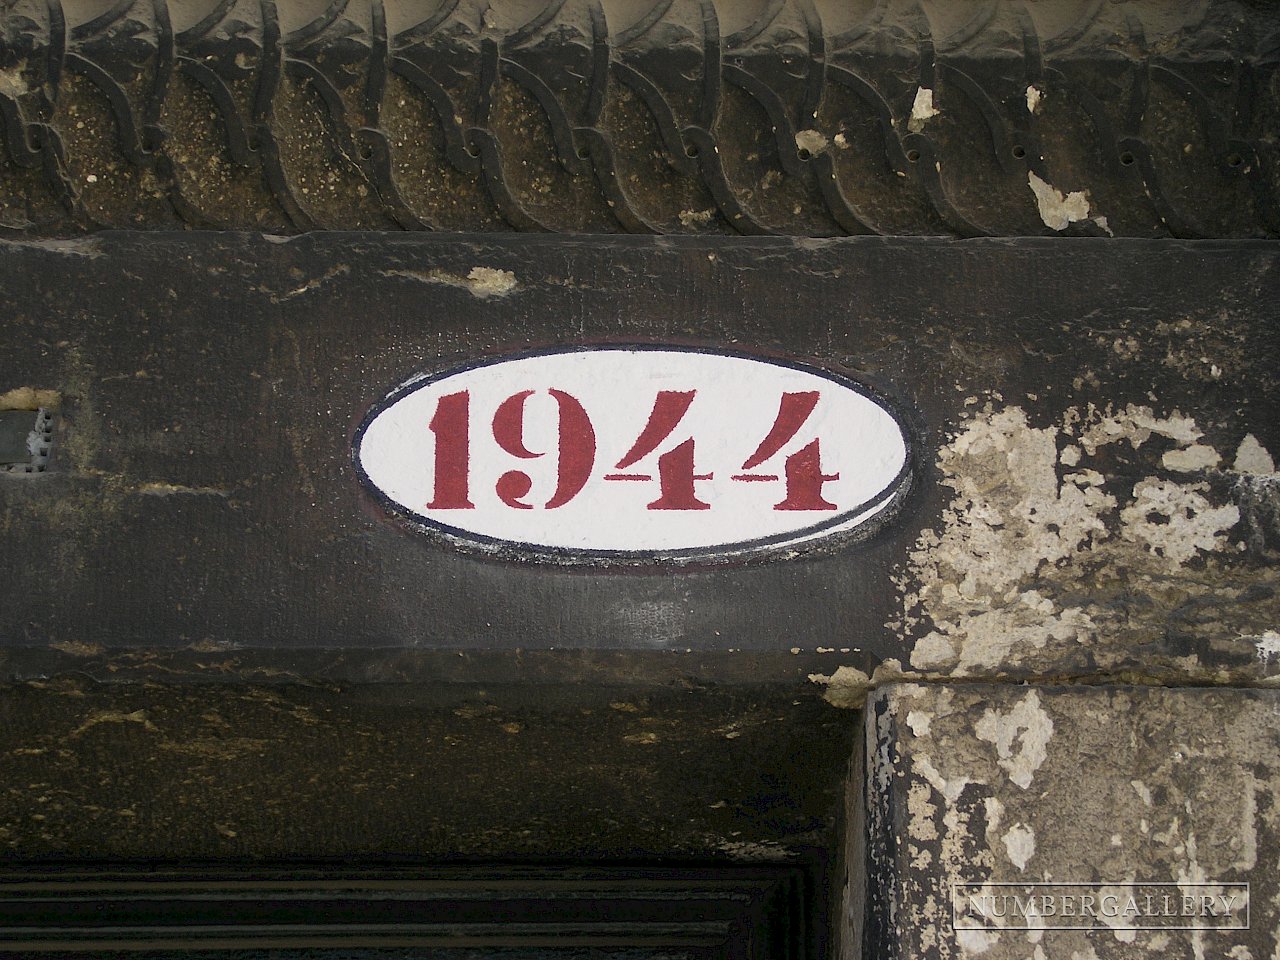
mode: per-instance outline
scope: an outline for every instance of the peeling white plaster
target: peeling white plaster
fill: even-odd
[[[1273,631],[1266,631],[1257,638],[1256,645],[1259,660],[1266,661],[1280,659],[1280,633]]]
[[[1080,444],[1091,457],[1103,445],[1125,439],[1136,450],[1154,434],[1167,438],[1183,446],[1194,444],[1204,436],[1192,418],[1184,416],[1176,409],[1167,417],[1156,416],[1151,407],[1129,404],[1121,410],[1099,413],[1091,408],[1088,413],[1093,422],[1080,433]]]
[[[1234,471],[1242,473],[1257,474],[1272,474],[1276,472],[1276,465],[1270,453],[1260,443],[1253,434],[1249,432],[1242,440],[1237,450],[1233,466]]]
[[[1221,461],[1221,457],[1213,447],[1197,443],[1185,448],[1168,451],[1162,457],[1162,465],[1167,469],[1180,472],[1192,472],[1207,469],[1216,468]]]
[[[1044,97],[1043,93],[1040,89],[1033,85],[1029,85],[1026,89],[1026,102],[1028,111],[1033,114],[1037,113],[1041,102]]]
[[[931,724],[931,718],[929,714],[919,711],[909,711],[906,718],[906,722],[915,737],[923,737],[929,735]]]
[[[1024,789],[1030,786],[1035,772],[1044,762],[1047,756],[1046,747],[1053,734],[1054,725],[1047,712],[1042,709],[1037,691],[1033,690],[1006,713],[989,708],[975,726],[975,731],[979,739],[993,744],[996,748],[999,766],[1004,769],[1011,782]]]
[[[859,706],[871,686],[871,677],[863,670],[848,666],[840,666],[832,675],[808,674],[808,681],[828,686],[825,698],[835,706],[855,707]]]
[[[678,217],[682,225],[686,227],[690,227],[695,225],[708,223],[713,218],[715,210],[708,208],[701,210],[684,210],[679,212]]]
[[[428,271],[406,270],[395,270],[383,271],[384,276],[400,277],[427,283],[444,285],[465,289],[478,299],[506,296],[518,287],[518,282],[513,272],[490,267],[474,266],[465,277],[439,270]],[[293,295],[310,289],[305,287],[293,292]]]
[[[949,803],[954,803],[964,791],[965,787],[974,782],[966,777],[959,776],[948,779],[939,772],[927,755],[918,755],[913,758],[913,766],[917,774],[924,778],[933,788],[943,795],[944,799]]]
[[[1147,807],[1152,805],[1152,795],[1148,786],[1142,780],[1133,780],[1129,782],[1137,794]]]
[[[476,266],[471,269],[467,276],[467,287],[474,296],[481,299],[496,296],[504,296],[512,291],[517,285],[516,277],[513,272],[490,267]]]
[[[922,131],[927,121],[936,116],[940,115],[940,111],[935,109],[933,99],[933,89],[924,87],[918,87],[914,100],[908,125],[908,129],[915,134]]]
[[[1116,505],[1113,498],[1088,481],[1058,484],[1056,428],[1032,429],[1023,411],[1013,406],[1000,412],[983,411],[938,456],[947,483],[957,494],[943,516],[945,530],[941,536],[926,531],[911,556],[923,585],[907,602],[923,607],[936,628],[918,641],[911,656],[912,666],[923,669],[944,665],[959,655],[961,672],[998,665],[1022,647],[1042,647],[1050,638],[1086,640],[1094,629],[1087,615],[1075,608],[1060,611],[1034,591],[1015,591],[1017,584],[1108,535],[1101,514]],[[965,641],[956,646],[952,636]]]
[[[992,796],[983,798],[983,803],[986,820],[986,831],[989,844],[993,835],[998,830],[1003,818],[1004,806],[997,797]]]
[[[1222,549],[1226,543],[1225,532],[1239,521],[1239,509],[1233,504],[1215,508],[1202,493],[1208,486],[1204,484],[1185,485],[1154,478],[1146,478],[1135,484],[1133,503],[1120,511],[1121,537],[1143,545],[1151,552],[1167,561],[1170,570],[1175,570],[1200,552]]]
[[[1056,231],[1065,230],[1069,224],[1089,219],[1090,213],[1089,199],[1087,191],[1078,191],[1064,194],[1039,177],[1034,172],[1028,171],[1029,185],[1035,196],[1042,221],[1050,228]]]
[[[829,142],[825,135],[815,129],[799,130],[795,135],[796,150],[805,151],[812,156],[820,155],[828,149]]]
[[[1025,870],[1026,865],[1034,855],[1036,850],[1035,835],[1032,829],[1024,824],[1018,822],[1006,832],[1002,838],[1009,860],[1021,872]]]
[[[912,669],[971,677],[1044,657],[1056,659],[1075,646],[1096,647],[1105,625],[1115,624],[1115,609],[1058,586],[1072,579],[1072,570],[1111,570],[1120,577],[1166,576],[1197,555],[1232,549],[1227,535],[1241,516],[1237,505],[1214,503],[1209,484],[1156,475],[1145,476],[1130,487],[1108,485],[1088,459],[1119,443],[1138,451],[1153,437],[1162,438],[1162,448],[1147,455],[1153,471],[1205,470],[1220,460],[1194,419],[1176,411],[1159,415],[1149,406],[1067,408],[1059,424],[1035,428],[1019,406],[999,408],[990,403],[968,412],[966,422],[937,455],[942,481],[953,493],[937,529],[923,530],[910,554],[907,569],[896,578],[903,595],[902,615],[888,626],[915,640],[910,659]],[[1062,595],[1082,597],[1075,605],[1061,600]]]
[[[955,931],[956,940],[961,949],[966,956],[977,956],[984,953],[999,942],[1000,934],[973,928],[960,928]]]
[[[828,687],[823,699],[834,706],[852,709],[862,708],[868,691],[875,687],[899,680],[904,676],[901,662],[890,657],[876,666],[872,675],[856,667],[840,666],[831,675],[809,674],[808,681]]]

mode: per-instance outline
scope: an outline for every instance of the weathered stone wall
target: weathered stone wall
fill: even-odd
[[[1280,267],[1279,8],[1251,2],[867,3],[725,0],[411,3],[12,1],[0,8],[0,344],[0,411],[46,412],[52,449],[38,474],[0,473],[0,848],[26,866],[92,860],[294,857],[807,861],[829,879],[842,830],[848,879],[837,927],[844,957],[1074,959],[1280,956],[1275,686],[1280,680]],[[467,556],[396,521],[365,494],[352,471],[352,433],[371,404],[407,376],[529,348],[606,342],[673,343],[790,357],[849,376],[901,404],[913,449],[910,491],[870,538],[820,543],[756,564],[585,570]],[[1248,931],[957,929],[949,885],[1033,881],[1117,886],[1136,881],[1253,886]]]

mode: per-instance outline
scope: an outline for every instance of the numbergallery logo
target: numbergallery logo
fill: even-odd
[[[466,546],[565,561],[717,560],[786,549],[834,537],[865,536],[891,515],[910,485],[910,447],[902,416],[890,402],[858,382],[805,364],[713,350],[635,346],[567,349],[508,357],[408,380],[375,404],[355,435],[354,460],[361,479],[387,508],[416,526]]]
[[[1113,931],[1227,929],[1249,929],[1249,883],[1120,881],[1115,883],[1001,882],[955,883],[951,889],[953,926],[957,930],[1079,930],[1108,929]]]

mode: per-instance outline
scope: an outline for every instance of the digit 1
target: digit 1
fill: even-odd
[[[469,498],[469,391],[463,391],[441,397],[428,427],[435,436],[434,467],[434,496],[426,509],[475,509]]]

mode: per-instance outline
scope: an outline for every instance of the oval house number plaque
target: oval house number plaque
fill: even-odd
[[[726,352],[668,347],[602,347],[561,350],[501,358],[406,382],[373,408],[356,434],[354,456],[359,476],[390,509],[422,528],[472,548],[564,562],[726,560],[876,528],[901,498],[909,482],[908,442],[901,420],[886,402],[851,380],[800,364]]]

